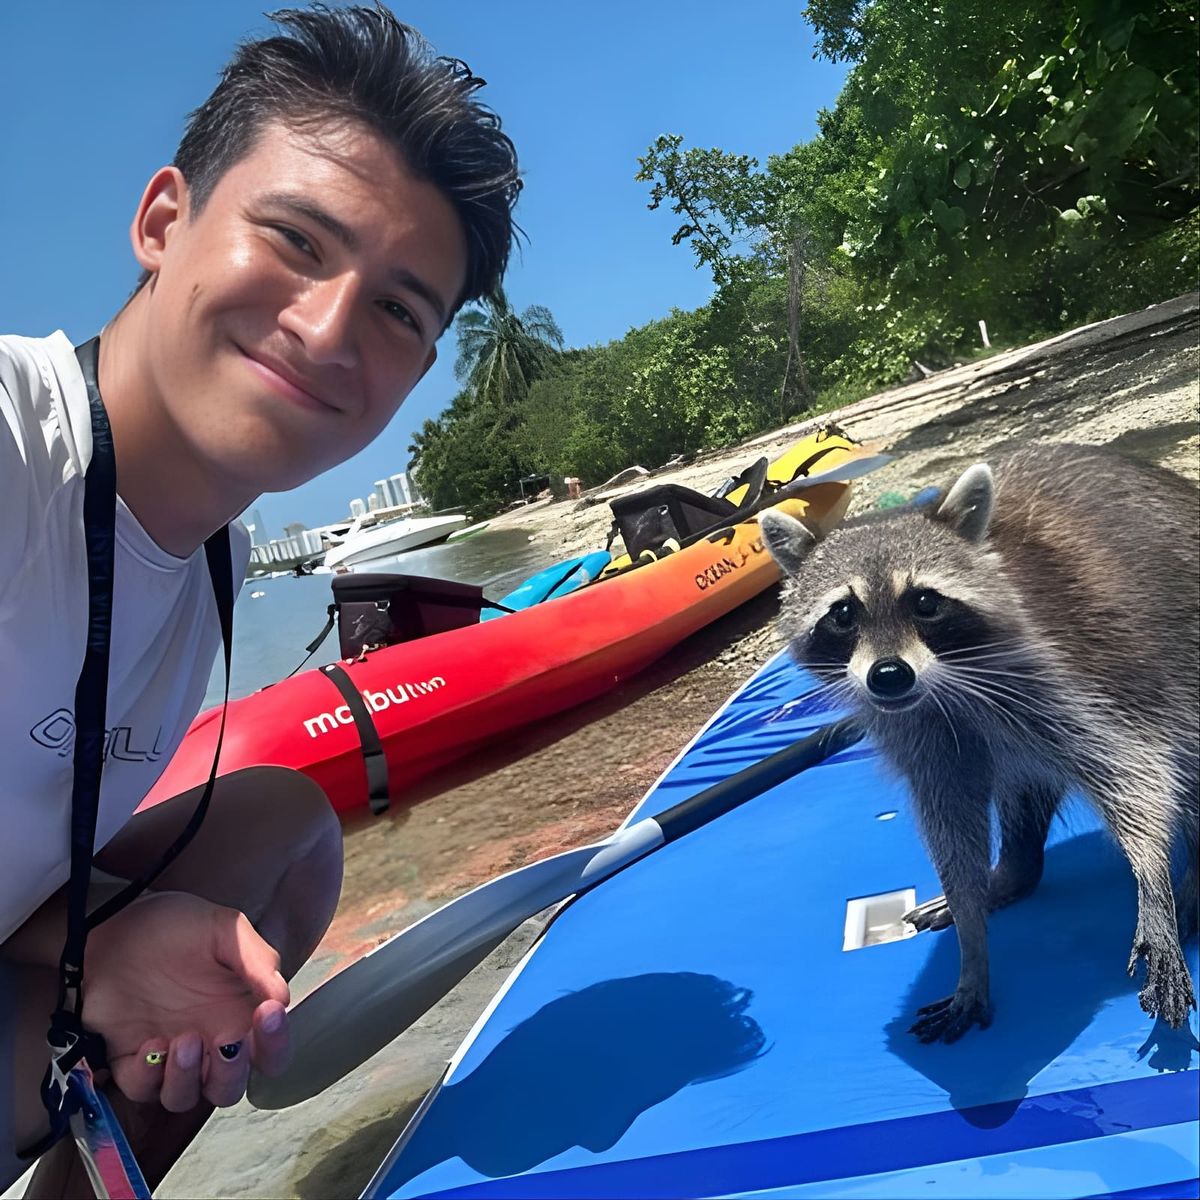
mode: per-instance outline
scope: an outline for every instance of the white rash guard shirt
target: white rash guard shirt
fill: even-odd
[[[84,473],[91,456],[92,439],[87,389],[70,341],[60,332],[46,339],[0,337],[0,708],[0,941],[4,940],[68,879],[75,689],[84,656],[88,610],[86,547],[83,520]],[[166,765],[201,704],[220,640],[219,623],[203,546],[183,560],[158,548],[123,502],[118,500],[105,756],[96,839],[97,850],[124,826]],[[231,531],[234,580],[243,579],[249,555],[249,537],[239,521]]]

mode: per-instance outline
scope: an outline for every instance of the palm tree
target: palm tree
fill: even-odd
[[[458,355],[455,365],[455,377],[466,384],[475,399],[505,409],[524,398],[533,380],[543,373],[548,363],[564,344],[563,334],[547,307],[531,305],[518,317],[511,307],[503,288],[498,286],[478,307],[464,311],[456,320]]]

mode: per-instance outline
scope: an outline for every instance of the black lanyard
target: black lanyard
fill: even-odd
[[[51,1132],[21,1157],[38,1157],[68,1129],[70,1099],[65,1084],[67,1073],[84,1058],[93,1070],[107,1064],[103,1039],[82,1025],[84,958],[88,931],[131,903],[183,850],[203,822],[214,788],[225,722],[224,707],[213,765],[206,787],[187,825],[158,862],[89,915],[87,910],[106,736],[106,707],[111,630],[116,508],[116,467],[110,427],[98,384],[99,337],[77,348],[76,353],[86,384],[92,425],[92,454],[84,481],[84,521],[87,557],[89,610],[85,655],[75,694],[75,731],[71,824],[71,859],[67,898],[67,932],[60,962],[58,995],[47,1038],[51,1049],[51,1064],[42,1085],[42,1096],[50,1117]],[[228,526],[217,531],[204,544],[222,633],[225,665],[225,705],[228,701],[234,591]]]

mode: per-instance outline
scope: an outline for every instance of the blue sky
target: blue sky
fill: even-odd
[[[812,59],[813,35],[801,17],[801,0],[743,0],[736,4],[690,0],[614,0],[604,5],[555,0],[462,0],[455,4],[421,0],[391,7],[443,52],[463,59],[489,83],[482,95],[501,116],[519,151],[526,183],[517,214],[529,240],[508,272],[507,287],[514,306],[548,305],[574,347],[605,342],[674,308],[696,308],[712,294],[708,273],[695,269],[690,249],[672,246],[673,214],[647,211],[648,185],[633,181],[638,158],[660,133],[681,133],[687,146],[715,146],[764,159],[814,135],[817,109],[833,106],[845,68]],[[67,0],[45,3],[0,4],[0,43],[6,47],[0,81],[0,115],[4,130],[4,187],[0,189],[0,332],[41,335],[60,327],[78,341],[96,331],[123,301],[137,275],[127,239],[128,224],[145,181],[174,154],[186,113],[204,99],[237,40],[267,30],[262,4],[246,0]],[[410,432],[447,405],[455,391],[453,334],[444,339],[439,361],[373,447],[294,492],[263,496],[258,506],[273,537],[291,520],[317,524],[342,517],[352,496],[366,496],[374,480],[405,468]]]

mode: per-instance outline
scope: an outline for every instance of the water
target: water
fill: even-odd
[[[242,587],[235,606],[230,698],[245,696],[289,674],[305,658],[305,647],[325,624],[327,606],[332,602],[331,575],[296,576],[251,579]],[[420,575],[482,585],[486,597],[498,599],[536,571],[552,564],[544,549],[530,542],[528,530],[507,528],[500,530],[485,530],[464,540],[416,550],[363,565],[361,572]],[[224,687],[224,659],[218,654],[203,706],[220,703]],[[336,627],[306,665],[306,669],[335,661],[339,653]]]

